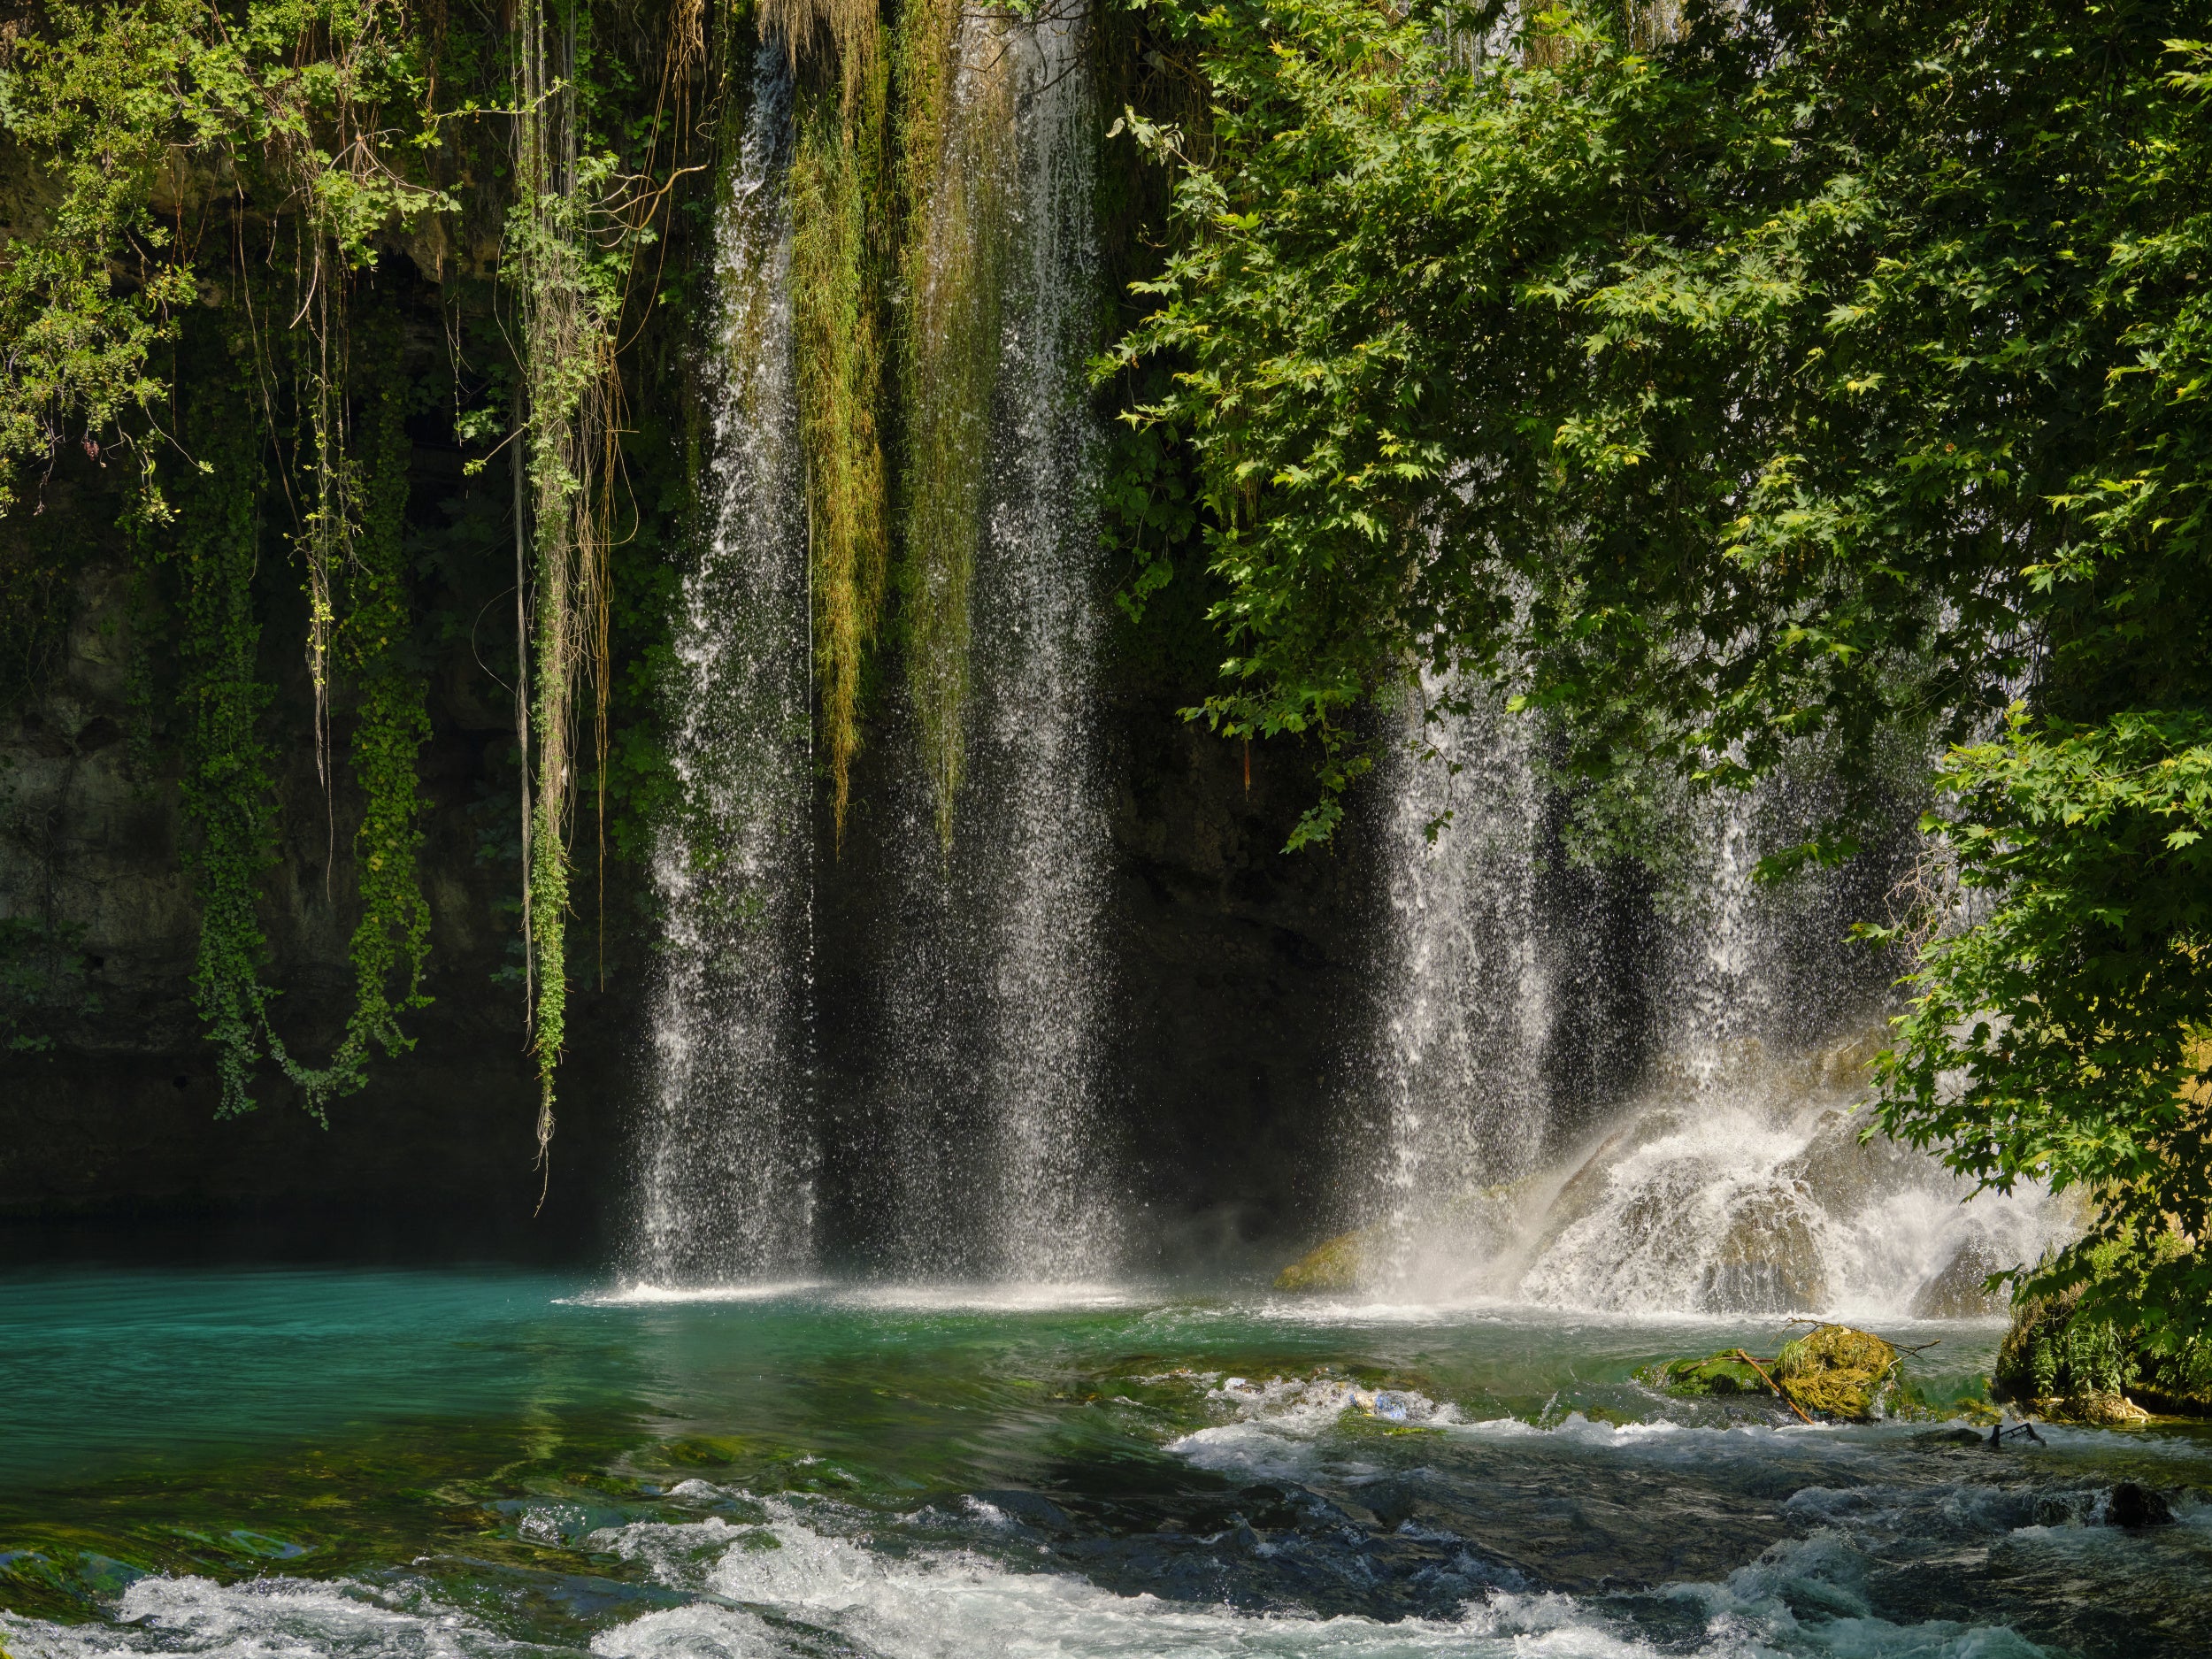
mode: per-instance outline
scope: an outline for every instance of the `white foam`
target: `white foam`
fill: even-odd
[[[0,1612],[0,1645],[15,1659],[145,1659],[173,1655],[234,1659],[481,1659],[514,1653],[519,1646],[462,1613],[426,1597],[386,1593],[345,1580],[320,1583],[287,1578],[261,1578],[227,1586],[197,1576],[139,1578],[124,1591],[111,1623],[61,1625]]]
[[[803,1295],[824,1287],[829,1281],[819,1279],[787,1279],[700,1286],[664,1285],[639,1282],[612,1289],[556,1300],[563,1306],[648,1306],[673,1304],[759,1302]]]
[[[879,1552],[811,1522],[858,1531],[870,1519],[859,1512],[771,1499],[765,1527],[739,1528],[718,1517],[687,1524],[639,1523],[596,1533],[590,1543],[644,1565],[657,1582],[701,1597],[695,1604],[656,1610],[597,1633],[589,1649],[603,1659],[759,1659],[801,1651],[860,1649],[885,1659],[1145,1659],[1171,1654],[1187,1659],[1645,1659],[1662,1651],[1601,1605],[1567,1594],[1492,1593],[1448,1617],[1396,1620],[1240,1613],[1224,1607],[1115,1594],[1070,1574],[1017,1571],[969,1549]],[[503,1659],[543,1650],[503,1636],[420,1590],[273,1578],[227,1586],[188,1577],[142,1578],[124,1592],[111,1622],[64,1625],[0,1613],[0,1643],[16,1659]],[[1688,1648],[1672,1638],[1664,1650],[1709,1659],[2034,1659],[2039,1650],[2008,1631],[1941,1622],[1906,1627],[1873,1617],[1863,1588],[1867,1566],[1839,1533],[1826,1530],[1776,1546],[1721,1583],[1667,1586],[1655,1594],[1693,1605],[1703,1617],[1702,1639]],[[2029,1541],[2062,1530],[2031,1528],[2013,1535]]]
[[[1111,1593],[1070,1574],[1016,1571],[970,1550],[878,1553],[856,1540],[818,1530],[789,1502],[770,1501],[772,1548],[718,1524],[625,1528],[607,1540],[628,1557],[656,1562],[656,1575],[822,1632],[887,1659],[937,1659],[985,1654],[1002,1659],[1124,1659],[1172,1655],[1180,1659],[1417,1659],[1448,1655],[1479,1659],[1642,1659],[1663,1651],[1601,1607],[1569,1594],[1494,1593],[1462,1607],[1457,1617],[1381,1620],[1240,1613],[1225,1608]],[[1873,1617],[1859,1587],[1857,1558],[1831,1533],[1778,1546],[1722,1584],[1673,1585],[1657,1594],[1694,1604],[1704,1613],[1703,1640],[1687,1651],[1705,1659],[1759,1659],[1783,1653],[1834,1659],[2032,1659],[2039,1650],[2006,1630],[1943,1623],[1906,1627]],[[768,1651],[765,1624],[741,1609],[704,1606],[650,1614],[594,1641],[594,1651],[612,1659],[658,1659],[697,1653],[710,1659],[748,1659]],[[825,1509],[812,1517],[856,1525],[864,1517]]]
[[[989,1281],[986,1282],[851,1286],[839,1293],[838,1301],[850,1305],[885,1310],[1025,1312],[1126,1308],[1157,1301],[1157,1296],[1138,1287],[1109,1283]]]

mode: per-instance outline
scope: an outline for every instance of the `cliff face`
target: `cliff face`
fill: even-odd
[[[214,1059],[192,1001],[199,917],[185,862],[178,787],[178,715],[165,695],[159,632],[127,552],[101,520],[109,498],[65,479],[19,537],[65,528],[88,536],[55,608],[61,618],[0,720],[0,957],[7,993],[0,1063],[0,1219],[67,1217],[357,1227],[381,1217],[397,1238],[428,1229],[464,1243],[584,1248],[599,1230],[610,1142],[602,1113],[626,1047],[621,990],[586,989],[575,1011],[572,1075],[542,1215],[532,1224],[544,1180],[532,1166],[534,1096],[522,1048],[523,996],[511,964],[516,948],[511,704],[475,657],[490,639],[438,638],[468,597],[434,576],[423,594],[434,736],[421,756],[427,837],[421,868],[434,921],[427,1008],[406,1019],[416,1049],[373,1063],[368,1089],[334,1104],[326,1130],[299,1109],[296,1090],[265,1064],[250,1113],[219,1121]],[[355,916],[352,834],[361,807],[342,765],[327,800],[316,765],[295,576],[278,565],[256,582],[264,614],[260,675],[278,691],[264,727],[273,740],[280,841],[261,893],[279,1035],[306,1064],[319,1064],[341,1032],[353,987],[347,949]],[[433,504],[450,488],[445,455],[422,455],[417,496]],[[341,756],[349,731],[342,702],[334,737]]]
[[[634,866],[611,867],[602,989],[596,938],[584,939],[549,1187],[533,1164],[534,1083],[523,1047],[511,701],[497,669],[513,641],[494,557],[426,559],[418,605],[434,732],[420,760],[428,835],[420,866],[434,918],[428,1007],[406,1018],[414,1051],[373,1061],[367,1089],[334,1103],[326,1129],[300,1110],[296,1090],[265,1066],[251,1114],[218,1120],[214,1060],[192,1002],[198,914],[184,860],[173,709],[165,711],[160,649],[127,552],[99,524],[104,497],[62,480],[44,519],[93,536],[72,573],[65,623],[0,722],[0,906],[12,1024],[0,1055],[0,1219],[167,1221],[203,1230],[250,1223],[472,1248],[595,1255],[618,1232],[628,1179],[626,1104],[635,1094],[650,953]],[[1109,744],[1112,791],[1108,1089],[1145,1235],[1164,1252],[1216,1255],[1313,1224],[1342,1116],[1348,1041],[1357,1033],[1368,878],[1356,833],[1330,853],[1280,852],[1314,784],[1291,744],[1243,749],[1179,718],[1189,689],[1110,669]],[[265,560],[261,676],[273,686],[281,848],[262,890],[279,1033],[311,1064],[334,1044],[351,995],[352,832],[360,808],[342,768],[327,804],[316,771],[295,574]],[[871,864],[852,850],[826,868],[824,960],[865,960]],[[476,511],[449,453],[418,449],[412,518],[426,543]],[[842,1018],[833,974],[821,1023]]]

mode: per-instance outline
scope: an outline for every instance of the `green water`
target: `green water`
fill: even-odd
[[[1170,1654],[2191,1654],[2207,1651],[2212,1611],[2212,1440],[2195,1431],[2047,1431],[2047,1447],[1992,1451],[1924,1422],[1816,1431],[1775,1422],[1765,1409],[1663,1402],[1631,1379],[1652,1358],[1740,1340],[1770,1350],[1786,1333],[1773,1322],[1637,1324],[1516,1310],[1354,1309],[1191,1290],[1037,1295],[818,1286],[742,1299],[638,1302],[563,1277],[503,1271],[119,1271],[68,1269],[0,1275],[0,1647],[15,1659],[111,1653],[767,1655]],[[1914,1357],[1915,1382],[1938,1409],[1978,1390],[1997,1331],[1956,1325],[1890,1333],[1938,1345]],[[2177,1523],[2135,1531],[2096,1524],[2117,1481],[2164,1492]]]

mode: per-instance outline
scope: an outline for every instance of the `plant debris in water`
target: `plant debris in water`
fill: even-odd
[[[1845,1325],[1825,1324],[1785,1344],[1772,1361],[1758,1360],[1741,1348],[1723,1349],[1703,1357],[1667,1360],[1638,1373],[1638,1380],[1677,1398],[1750,1395],[1777,1398],[1804,1414],[1832,1420],[1863,1422],[1901,1414],[1912,1405],[1897,1348],[1882,1338]]]

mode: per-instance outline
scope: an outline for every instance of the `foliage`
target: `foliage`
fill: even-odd
[[[1885,1121],[1994,1185],[2035,1176],[2091,1185],[2108,1207],[2101,1239],[2201,1236],[2200,1069],[2185,1056],[2208,1020],[2195,854],[2207,678],[2208,258],[2212,212],[2204,52],[2188,7],[2003,0],[1932,10],[1886,0],[1746,9],[1691,4],[1673,20],[1578,3],[1536,12],[1515,42],[1503,7],[1376,9],[1348,0],[1158,1],[1160,27],[1191,42],[1215,95],[1205,141],[1131,111],[1129,129],[1176,173],[1176,250],[1148,292],[1156,307],[1100,371],[1166,366],[1172,388],[1127,417],[1186,441],[1198,462],[1229,663],[1204,712],[1230,734],[1317,733],[1337,789],[1363,764],[1348,712],[1423,671],[1435,683],[1500,679],[1559,719],[1572,770],[1597,780],[1663,764],[1703,785],[1740,785],[1816,738],[1858,789],[1787,863],[1845,856],[1880,800],[1885,744],[1961,742],[1932,829],[1987,909],[1928,942]],[[2202,1324],[2212,1304],[2195,1267],[2144,1262],[2130,1289],[2178,1327]],[[1980,741],[2025,683],[2027,707],[1995,743]],[[1302,839],[1329,833],[1333,798],[1310,813]]]
[[[540,1081],[539,1158],[545,1159],[554,1126],[555,1074],[565,1043],[571,818],[577,773],[578,687],[588,672],[603,715],[608,681],[606,578],[621,393],[614,352],[633,264],[644,234],[613,152],[586,149],[575,75],[591,41],[580,9],[525,0],[514,35],[514,188],[502,258],[518,310],[520,393],[516,516],[518,592],[529,594],[531,651],[527,728],[518,732],[523,755],[535,754],[535,772],[526,787],[523,915],[534,1051]]]
[[[178,514],[173,525],[148,521],[139,534],[173,570],[180,672],[177,702],[183,726],[180,805],[192,833],[184,854],[202,915],[193,983],[197,1010],[217,1056],[219,1117],[251,1110],[250,1083],[262,1049],[273,990],[263,980],[267,945],[256,905],[261,873],[274,862],[276,833],[269,746],[258,726],[273,691],[257,672],[261,626],[251,589],[263,531],[262,427],[239,417],[241,366],[229,362],[227,373],[204,372],[191,378],[180,435],[192,458],[171,490]]]
[[[841,839],[849,802],[850,762],[860,741],[860,697],[864,661],[878,631],[885,595],[887,535],[885,465],[878,429],[883,356],[879,329],[880,250],[887,242],[885,156],[888,69],[872,8],[855,7],[833,19],[837,76],[809,88],[788,187],[793,220],[790,287],[803,435],[807,456],[806,491],[822,728],[829,755],[833,826]]]
[[[358,693],[349,755],[364,795],[364,810],[353,842],[362,910],[349,949],[356,977],[355,1002],[341,1047],[327,1070],[349,1089],[361,1087],[370,1043],[394,1056],[413,1046],[398,1024],[399,1013],[428,1004],[420,987],[428,950],[429,914],[417,870],[422,834],[417,757],[431,734],[423,680],[410,658],[411,609],[404,541],[411,448],[404,425],[411,388],[403,373],[399,322],[388,305],[373,334],[365,426],[363,511],[339,648]]]
[[[12,504],[17,465],[46,463],[73,437],[95,455],[126,411],[149,411],[166,388],[147,368],[149,349],[172,334],[171,309],[192,292],[189,273],[176,258],[172,231],[154,218],[151,197],[180,128],[192,129],[188,73],[206,10],[200,0],[149,0],[135,5],[55,4],[49,12],[52,32],[15,36],[0,67],[0,127],[38,165],[40,197],[0,259],[0,336],[10,347],[0,379],[0,512]]]
[[[2205,1415],[2212,1410],[2212,1340],[2202,1334],[2156,1344],[2131,1315],[2127,1285],[2108,1287],[2100,1281],[2116,1270],[2124,1272],[2128,1246],[2108,1240],[2089,1248],[2084,1279],[2052,1294],[2026,1296],[2017,1302],[1992,1375],[1992,1397],[2049,1409],[2097,1396],[2130,1395],[2156,1409]],[[2150,1252],[2157,1258],[2179,1254],[2179,1243],[2169,1233]]]
[[[62,1022],[97,1016],[103,1001],[87,984],[88,962],[81,948],[82,928],[39,918],[13,916],[0,918],[0,1051],[13,1053],[45,1052],[55,1047],[54,1027]]]
[[[1953,805],[1926,827],[1943,837],[1965,895],[1996,900],[1976,925],[1932,937],[1922,949],[1916,997],[1886,1066],[1885,1125],[1893,1135],[1942,1148],[1951,1165],[2001,1191],[2028,1179],[2093,1193],[2101,1218],[2081,1245],[2034,1275],[2040,1294],[2093,1282],[2097,1307],[2109,1298],[2142,1302],[2153,1341],[2168,1309],[2180,1317],[2212,1301],[2212,1270],[2196,1255],[2158,1248],[2171,1235],[2202,1240],[2212,1219],[2212,1056],[2204,1037],[2212,1000],[2212,961],[2203,951],[2212,906],[2212,716],[2122,712],[2101,726],[2037,726],[2016,710],[2004,739],[1955,751],[1942,777]]]
[[[113,442],[139,444],[165,388],[149,367],[150,349],[174,335],[174,312],[197,288],[184,208],[199,205],[223,178],[254,179],[296,209],[303,226],[296,245],[303,309],[320,317],[332,303],[335,267],[360,265],[374,232],[450,202],[404,172],[415,136],[386,129],[385,118],[422,104],[426,81],[412,13],[394,0],[251,0],[228,15],[207,0],[150,0],[103,5],[62,2],[43,8],[43,27],[17,35],[0,78],[0,123],[42,174],[26,205],[28,231],[12,238],[0,269],[0,334],[12,344],[0,387],[0,466],[46,463],[72,435],[92,455]],[[12,480],[0,475],[0,511],[12,498]]]
[[[146,467],[139,540],[171,565],[186,710],[185,800],[204,933],[195,991],[221,1057],[224,1111],[245,1108],[249,1074],[265,1047],[315,1109],[361,1084],[369,1051],[405,1047],[398,1017],[419,1002],[428,922],[413,870],[420,833],[414,757],[427,731],[403,548],[408,448],[397,319],[368,342],[379,384],[364,386],[353,327],[366,271],[394,242],[429,225],[416,253],[440,278],[466,210],[461,194],[499,173],[470,142],[496,123],[516,134],[518,168],[489,191],[513,204],[503,255],[522,318],[519,398],[499,399],[522,418],[533,601],[537,780],[527,915],[538,949],[537,1043],[547,1101],[560,1047],[562,961],[578,662],[598,667],[596,785],[607,781],[605,567],[620,399],[613,357],[634,265],[671,180],[655,150],[702,44],[702,8],[674,6],[658,92],[628,83],[628,65],[595,51],[582,4],[534,6],[513,37],[406,0],[157,0],[102,5],[60,1],[10,27],[0,76],[0,120],[26,165],[0,270],[0,335],[9,346],[0,392],[0,465],[49,464],[62,441],[135,447]],[[313,1070],[293,1060],[271,1028],[256,895],[275,836],[252,581],[263,525],[287,507],[304,580],[317,757],[334,838],[337,778],[327,764],[334,689],[354,694],[362,914],[352,942],[357,999],[331,1065]],[[219,309],[238,350],[217,392],[174,384],[156,354],[189,300]],[[503,412],[455,405],[465,441]]]
[[[989,402],[999,368],[1001,288],[1011,230],[1009,177],[1013,117],[1012,57],[996,35],[1004,18],[966,19],[954,0],[920,0],[901,13],[894,50],[894,81],[901,109],[895,179],[904,221],[900,268],[905,298],[897,342],[900,397],[905,421],[902,452],[899,579],[910,681],[941,841],[951,844],[956,800],[964,775],[964,718],[969,682],[970,591],[982,518]]]

